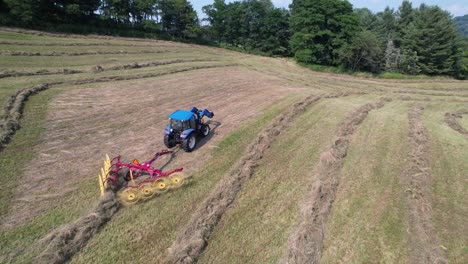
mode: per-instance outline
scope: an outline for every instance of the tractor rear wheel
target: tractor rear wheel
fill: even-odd
[[[172,148],[176,146],[175,141],[172,136],[166,135],[164,137],[164,143],[167,148]]]
[[[195,134],[196,133],[191,133],[187,138],[182,141],[182,146],[183,150],[187,152],[191,152],[195,149],[197,141]]]
[[[204,137],[208,136],[210,132],[210,128],[209,125],[205,124],[204,123],[201,127],[201,136]]]

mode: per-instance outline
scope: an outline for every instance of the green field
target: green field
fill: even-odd
[[[163,148],[163,131],[169,112],[193,106],[211,109],[220,125],[191,154],[178,151],[173,160],[164,159],[156,164],[166,170],[182,166],[191,179],[182,187],[131,206],[123,206],[88,239],[72,241],[81,245],[61,259],[73,263],[165,263],[190,257],[200,263],[283,263],[296,257],[295,243],[321,263],[429,263],[438,258],[445,263],[468,263],[468,228],[466,224],[468,193],[468,137],[452,129],[444,120],[445,113],[468,108],[468,82],[442,78],[410,80],[376,79],[312,71],[297,65],[292,59],[261,57],[210,47],[162,41],[71,36],[40,36],[24,32],[0,31],[0,103],[5,105],[16,92],[38,85],[49,83],[49,89],[31,96],[25,101],[19,129],[0,152],[0,167],[4,181],[0,188],[0,263],[45,262],[50,245],[44,237],[90,213],[100,200],[97,175],[105,155],[121,155],[126,162],[136,158],[144,160]],[[228,203],[209,209],[214,196],[222,201],[233,185],[238,189]],[[301,223],[312,223],[318,232],[305,228],[305,241],[293,241],[302,227]],[[363,111],[362,106],[376,103],[384,97],[391,99],[381,107]],[[408,117],[415,106],[425,107],[416,121]],[[344,139],[346,148],[344,156],[338,157],[335,153]],[[15,51],[38,53],[33,56],[14,56],[7,53]],[[230,178],[247,171],[243,181],[231,183]],[[468,129],[468,115],[458,119],[460,126]],[[319,96],[318,100],[301,107],[311,96]],[[363,119],[352,128],[348,124],[359,117]],[[70,55],[102,52],[122,54]],[[413,145],[416,134],[426,138]],[[411,129],[416,126],[424,132],[414,134]],[[136,63],[145,67],[128,67]],[[55,52],[61,55],[43,56]],[[169,248],[185,249],[175,252]],[[320,250],[311,250],[315,244]]]

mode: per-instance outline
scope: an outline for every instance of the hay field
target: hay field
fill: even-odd
[[[374,79],[310,71],[287,59],[261,57],[210,47],[156,40],[70,35],[0,28],[0,70],[1,136],[0,165],[3,181],[0,187],[0,263],[7,263],[143,263],[444,263],[468,263],[468,228],[466,224],[468,193],[468,82],[447,79],[397,80]],[[112,193],[100,200],[97,176],[105,155],[122,155],[123,160],[147,159],[163,148],[163,129],[171,112],[193,106],[214,110],[213,135],[201,141],[194,153],[176,151],[174,156],[157,161],[165,170],[181,167],[191,176],[190,182],[180,188],[129,207],[121,206]]]

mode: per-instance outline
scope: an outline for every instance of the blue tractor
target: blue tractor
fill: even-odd
[[[208,109],[199,110],[195,107],[188,111],[186,110],[178,110],[169,115],[170,123],[164,130],[164,143],[168,148],[172,148],[179,144],[181,144],[182,149],[187,152],[191,152],[195,149],[198,139],[199,138],[208,136],[210,132],[210,128],[209,125],[203,122],[203,118],[206,117],[210,118],[214,117],[214,113],[207,110]]]

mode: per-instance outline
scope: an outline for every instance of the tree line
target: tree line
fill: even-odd
[[[190,3],[186,0],[0,0],[0,23],[10,25],[27,27],[72,30],[80,28],[85,31],[93,31],[93,28],[101,30],[95,33],[125,33],[125,30],[133,30],[152,33],[166,34],[183,39],[196,38],[200,28],[197,14]]]
[[[223,0],[214,0],[213,4],[202,7],[206,17],[200,21],[190,2],[185,0],[30,0],[0,0],[0,23],[31,27],[45,25],[75,25],[117,29],[122,28],[162,34],[185,40],[201,40],[225,47],[275,56],[293,56],[299,63],[335,66],[347,71],[390,72],[409,74],[448,75],[464,79],[468,78],[468,54],[467,43],[457,31],[454,21],[449,13],[436,6],[421,5],[415,8],[408,0],[404,0],[397,10],[387,7],[383,12],[374,13],[366,8],[355,9],[348,1],[338,0],[293,0],[288,9],[276,8],[270,0],[244,0],[227,3]]]

